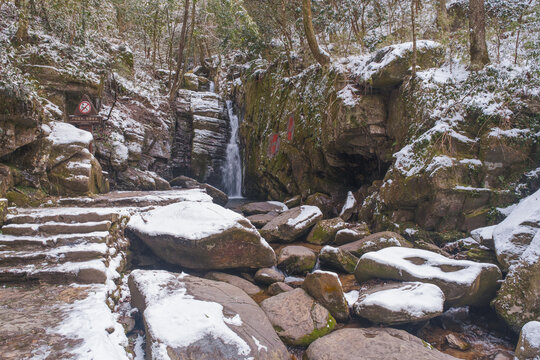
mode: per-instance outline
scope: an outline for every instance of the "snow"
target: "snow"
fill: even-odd
[[[285,211],[289,210],[287,206],[283,203],[278,201],[268,201],[267,203],[278,206],[282,207],[281,208],[280,212],[281,211]]]
[[[344,294],[344,295],[349,306],[350,307],[354,305],[358,299],[359,297],[359,291],[357,290],[353,290],[351,291]]]
[[[107,359],[116,360],[129,359],[124,348],[128,345],[128,341],[125,335],[122,325],[117,322],[115,316],[106,304],[107,294],[107,286],[99,285],[90,288],[88,297],[76,301],[72,304],[66,304],[61,310],[69,315],[67,316],[58,327],[49,331],[69,338],[82,340],[71,352],[77,359],[82,360]],[[110,335],[107,329],[115,329]]]
[[[472,238],[479,242],[483,242],[487,240],[493,239],[493,232],[497,225],[494,225],[477,229],[470,231]]]
[[[505,130],[501,130],[500,128],[496,127],[491,130],[489,134],[490,137],[494,137],[498,138],[502,137],[513,138],[524,137],[524,136],[529,134],[531,130],[527,129],[516,129],[516,128]]]
[[[197,300],[189,295],[185,286],[181,281],[187,275],[183,273],[179,276],[163,271],[150,271],[134,270],[131,275],[133,280],[146,298],[147,306],[144,312],[144,316],[148,331],[147,338],[156,339],[152,346],[154,351],[161,356],[157,359],[169,359],[167,352],[167,347],[179,348],[188,346],[208,336],[221,340],[225,343],[237,347],[239,356],[247,356],[251,351],[249,345],[229,327],[227,323],[237,326],[242,325],[238,313],[231,318],[226,318],[223,312],[223,306],[219,303]]]
[[[453,161],[454,159],[444,155],[442,156],[437,156],[432,159],[431,163],[427,166],[426,171],[431,174],[429,175],[431,176],[439,170],[439,169],[452,167],[453,165]]]
[[[307,205],[302,205],[300,208],[301,211],[299,215],[294,218],[288,219],[287,224],[288,225],[295,228],[295,229],[299,229],[305,227],[312,219],[323,215],[319,207]]]
[[[259,234],[253,226],[248,227],[249,222],[242,215],[213,203],[205,202],[199,202],[185,201],[158,208],[145,213],[133,216],[128,223],[128,227],[153,236],[164,235],[179,237],[186,239],[197,240],[235,228],[239,228]]]
[[[352,192],[350,190],[347,195],[347,198],[345,203],[339,215],[340,216],[341,216],[347,211],[354,208],[356,205],[356,200]]]
[[[344,87],[344,88],[337,92],[337,98],[341,99],[344,105],[349,107],[353,107],[357,105],[360,99],[361,98],[354,93],[358,90],[353,86],[349,84]]]
[[[143,335],[138,334],[134,345],[134,352],[135,356],[134,360],[145,360],[145,353],[144,346],[145,336]]]
[[[495,250],[498,256],[504,255],[510,265],[516,262],[527,249],[530,245],[540,246],[539,242],[530,242],[524,241],[524,238],[533,239],[540,231],[540,189],[533,194],[520,201],[507,217],[507,218],[497,225],[493,231],[493,238],[495,246]],[[531,248],[531,252],[536,251]],[[534,258],[529,256],[529,260]]]
[[[326,253],[338,253],[340,249],[327,245],[323,247],[320,252],[321,254]]]
[[[255,343],[257,347],[259,353],[262,350],[267,351],[267,347],[261,344],[259,340],[253,336],[252,337],[252,338]]]
[[[93,137],[91,133],[85,130],[81,130],[70,124],[56,121],[51,121],[49,125],[51,129],[51,133],[49,134],[48,139],[55,145],[63,145],[76,143],[83,144],[87,146],[93,141]]]
[[[404,312],[414,317],[422,317],[430,313],[438,312],[442,312],[445,299],[443,292],[438,286],[419,282],[408,282],[397,288],[378,291],[367,295],[361,295],[356,304],[357,307],[361,308],[367,306],[378,306],[396,312]]]
[[[407,228],[406,230],[405,228],[405,233],[410,236],[412,236],[418,232],[418,230],[411,228]]]
[[[523,326],[521,331],[521,335],[527,342],[532,348],[540,349],[540,321],[530,321]]]
[[[377,263],[387,265],[392,268],[396,269],[401,273],[409,274],[419,279],[434,279],[452,283],[467,285],[472,285],[485,267],[496,267],[492,264],[477,263],[472,261],[450,259],[436,253],[427,250],[398,247],[389,247],[378,251],[366,253],[361,257],[360,262],[364,259],[371,260]],[[441,269],[442,266],[455,266],[455,271],[446,272]],[[420,264],[416,264],[409,259],[417,259]]]

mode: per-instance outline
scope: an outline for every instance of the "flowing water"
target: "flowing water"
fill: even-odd
[[[242,168],[239,144],[238,143],[238,133],[239,123],[238,116],[234,113],[232,101],[228,100],[226,102],[231,129],[231,135],[229,143],[227,146],[227,150],[226,161],[223,170],[223,182],[224,188],[229,198],[242,198]]]

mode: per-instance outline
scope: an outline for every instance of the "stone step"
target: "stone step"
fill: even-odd
[[[68,245],[50,249],[38,251],[0,251],[0,266],[23,267],[32,264],[38,263],[45,264],[43,263],[58,264],[68,262],[77,262],[95,259],[104,259],[108,253],[108,246],[104,243],[80,244],[73,246]]]
[[[6,218],[6,224],[41,224],[49,222],[72,223],[98,222],[105,221],[117,222],[119,215],[118,209],[102,208],[94,209],[82,208],[49,208],[47,209],[39,209],[23,210],[16,214],[9,214]]]
[[[21,236],[34,236],[42,234],[48,235],[71,234],[76,234],[89,233],[99,231],[109,231],[111,225],[111,221],[101,221],[97,222],[73,223],[53,222],[49,222],[42,224],[9,224],[2,227],[2,233],[6,235]]]
[[[26,236],[0,235],[0,250],[24,250],[28,251],[35,250],[40,250],[52,247],[66,245],[75,245],[83,243],[105,243],[110,235],[108,231],[99,231],[80,234],[62,234],[48,237],[34,236]]]
[[[41,281],[56,284],[65,284],[74,282],[83,284],[96,283],[105,283],[107,279],[107,269],[103,260],[90,260],[82,262],[68,262],[61,264],[48,265],[35,264],[31,264],[20,268],[16,268],[9,266],[0,267],[0,282],[14,282]]]

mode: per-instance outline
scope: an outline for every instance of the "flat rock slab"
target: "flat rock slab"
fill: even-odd
[[[259,214],[248,216],[247,218],[255,227],[260,228],[264,227],[265,225],[271,221],[280,214],[276,211],[272,211],[266,214]]]
[[[229,284],[182,274],[175,274],[164,271],[154,271],[136,270],[131,273],[128,281],[132,297],[132,305],[140,310],[143,315],[147,337],[147,358],[169,358],[168,353],[179,359],[288,359],[289,355],[284,345],[278,337],[264,313],[254,301],[244,292],[238,288]]]
[[[335,321],[327,309],[318,303],[302,289],[295,289],[277,295],[263,301],[260,305],[268,317],[281,339],[289,345],[306,346],[318,338],[332,331],[335,325]]]
[[[461,260],[450,259],[430,251],[424,250],[399,247],[389,247],[378,251],[367,253],[360,258],[355,273],[356,279],[360,282],[375,278],[403,281],[419,281],[437,285],[445,293],[446,305],[453,306],[464,306],[469,305],[478,306],[487,305],[494,296],[499,287],[498,281],[503,277],[497,265]]]
[[[387,247],[394,247],[398,246],[402,247],[413,248],[412,244],[406,240],[400,235],[394,232],[388,231],[384,231],[366,236],[359,240],[340,246],[340,249],[348,251],[359,258],[366,253],[380,250]]]
[[[250,203],[244,204],[241,208],[242,213],[247,216],[261,214],[266,214],[273,211],[280,213],[288,210],[288,207],[284,204],[280,202],[269,201],[267,202],[260,202]]]
[[[264,226],[260,231],[262,236],[269,241],[274,242],[283,242],[290,243],[304,235],[319,221],[324,217],[319,207],[307,205],[302,205],[302,206],[288,210],[276,217]]]
[[[0,288],[0,347],[0,357],[5,360],[36,359],[74,359],[74,358],[127,360],[128,356],[124,348],[128,344],[122,326],[116,322],[106,303],[106,288],[102,286],[66,286],[33,284],[17,287],[8,287]]]
[[[256,285],[245,279],[237,276],[225,273],[217,272],[210,272],[205,275],[205,278],[212,280],[225,282],[241,289],[249,295],[254,295],[262,292],[262,289]]]
[[[404,331],[390,328],[367,328],[363,329],[345,328],[334,332],[313,342],[308,348],[305,354],[305,359],[310,360],[349,360],[353,359],[374,360],[402,360],[406,359],[425,360],[450,360],[455,358],[430,348],[420,339]]]
[[[260,235],[253,225],[241,215],[213,203],[186,201],[158,208],[143,214],[133,216],[128,224],[128,230],[139,238],[152,249],[155,254],[167,262],[189,268],[210,270],[214,269],[253,268],[270,267],[276,264],[275,252]]]
[[[354,312],[357,316],[365,318],[377,324],[392,325],[425,321],[442,314],[445,300],[444,295],[441,289],[435,285],[417,282],[408,282],[404,283],[392,283],[381,285],[362,291],[357,301],[353,306]]]

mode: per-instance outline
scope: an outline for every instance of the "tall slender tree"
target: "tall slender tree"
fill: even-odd
[[[311,4],[311,0],[302,0],[302,4],[303,22],[305,32],[309,47],[315,59],[321,66],[325,67],[329,65],[330,61],[329,55],[321,50],[318,44],[313,27],[312,20]]]
[[[418,0],[411,0],[411,12],[412,34],[412,66],[411,64],[412,72],[412,78],[416,77],[417,56],[416,25],[416,21],[415,17],[416,13],[416,1]]]
[[[182,69],[183,69],[184,54],[186,39],[187,30],[187,26],[189,18],[189,10],[190,0],[185,0],[184,7],[183,22],[179,41],[177,62],[176,67],[176,72],[170,90],[169,97],[169,101],[172,103],[176,97],[176,94],[180,86]]]
[[[489,63],[490,61],[487,49],[485,34],[485,15],[484,0],[469,0],[469,24],[470,48],[471,70],[479,70]]]

